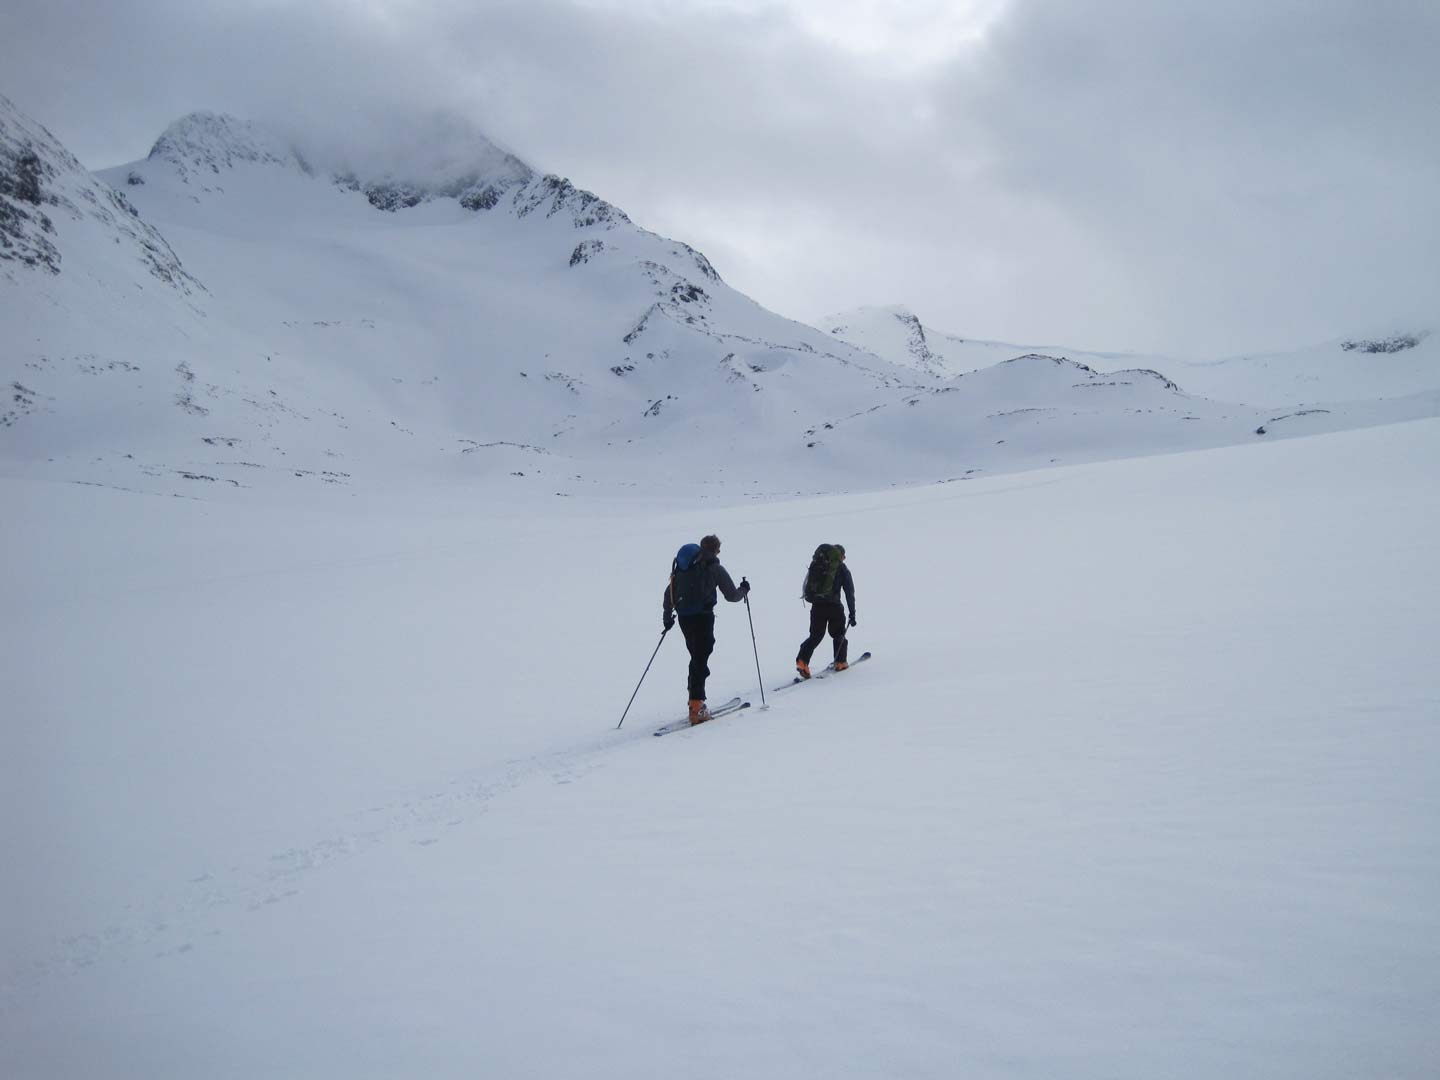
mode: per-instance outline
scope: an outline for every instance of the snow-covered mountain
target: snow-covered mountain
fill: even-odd
[[[1247,354],[1210,361],[1184,361],[1172,367],[1177,376],[1194,392],[1236,400],[1273,403],[1306,403],[1400,398],[1429,394],[1440,388],[1440,337],[1425,328],[1386,331],[1343,338],[1300,349],[1278,353]]]
[[[916,315],[903,306],[886,307],[863,307],[850,312],[830,316],[820,321],[819,326],[837,338],[897,362],[931,374],[954,375],[971,368],[958,355],[955,348],[964,343],[956,339],[942,337],[934,343]]]
[[[920,372],[952,378],[1031,354],[1066,359],[1103,372],[1143,369],[1160,370],[1187,392],[1227,402],[1245,402],[1271,410],[1279,406],[1362,401],[1429,394],[1440,389],[1440,337],[1423,328],[1360,335],[1279,353],[1252,354],[1216,359],[1198,359],[1183,354],[1155,355],[1103,352],[1052,345],[1028,345],[967,338],[924,325],[914,312],[904,306],[864,307],[826,317],[818,324],[836,339],[857,346],[895,364],[912,367]]]
[[[924,325],[916,313],[902,305],[863,307],[825,317],[818,324],[836,340],[854,345],[897,364],[908,366],[922,372],[948,377],[956,376],[1029,354],[1062,356],[1106,371],[1118,368],[1166,366],[1162,358],[1079,350],[1051,345],[1025,345],[964,337]]]
[[[1190,450],[1377,425],[1440,415],[1440,391],[1433,390],[1387,401],[1368,400],[1271,407],[1212,399],[1189,393],[1160,372],[1145,367],[1103,371],[1071,359],[1034,352],[962,374],[938,388],[926,387],[848,415],[831,417],[808,432],[814,442],[842,455],[847,447],[885,443],[906,445],[912,468],[927,464],[931,473],[946,480],[982,474],[1136,456],[1146,452]]]
[[[331,147],[304,147],[235,117],[195,112],[168,127],[144,159],[90,176],[56,140],[6,102],[0,103],[4,269],[0,314],[17,331],[0,373],[11,388],[0,444],[0,464],[61,479],[177,494],[368,485],[392,490],[458,476],[476,484],[562,493],[678,488],[696,494],[733,481],[755,495],[881,487],[1102,457],[1126,457],[1395,420],[1438,412],[1431,338],[1417,338],[1412,361],[1396,354],[1344,353],[1352,367],[1401,364],[1414,376],[1387,384],[1414,396],[1379,406],[1314,405],[1316,397],[1252,396],[1240,375],[1280,370],[1279,358],[1183,370],[1178,362],[970,341],[927,329],[905,309],[870,309],[812,328],[776,315],[729,287],[701,252],[638,227],[620,208],[558,176],[542,174],[457,122],[417,126],[407,141],[356,161]],[[1345,400],[1382,397],[1356,377]],[[1292,383],[1313,371],[1296,360]]]
[[[757,488],[822,482],[801,433],[815,418],[916,382],[911,373],[766,310],[728,287],[701,253],[635,226],[622,211],[559,177],[539,175],[477,136],[474,153],[376,177],[317,169],[310,156],[239,120],[201,113],[172,124],[145,159],[99,174],[181,253],[192,294],[183,305],[157,303],[97,256],[109,237],[58,229],[53,242],[71,276],[12,273],[1,296],[9,324],[24,326],[23,346],[8,358],[29,404],[5,440],[5,459],[39,462],[91,482],[171,485],[170,490],[264,486],[275,477],[346,484],[359,474],[407,483],[443,473],[552,487],[600,482],[614,489],[649,479],[689,476],[701,487],[724,470],[744,471]],[[29,129],[8,106],[3,121],[18,145]],[[59,160],[64,152],[47,142],[38,150]]]

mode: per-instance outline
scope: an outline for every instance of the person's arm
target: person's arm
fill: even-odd
[[[742,585],[737,588],[728,572],[722,565],[717,562],[714,568],[714,577],[716,585],[727,600],[733,602],[743,600],[750,590],[749,581],[742,581]]]
[[[669,581],[664,591],[662,603],[662,626],[667,630],[674,625],[673,590],[673,581]]]
[[[849,625],[856,625],[854,586],[853,578],[847,566],[842,563],[840,568],[842,585],[849,612]]]

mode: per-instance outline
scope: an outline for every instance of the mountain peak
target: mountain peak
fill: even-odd
[[[456,193],[485,183],[504,188],[531,181],[538,174],[527,163],[494,143],[465,118],[447,113],[434,113],[376,125],[363,135],[323,133],[302,140],[315,163],[336,175],[357,177],[363,184],[377,183],[412,187],[432,192]]]
[[[347,190],[363,193],[378,210],[395,211],[440,198],[454,198],[471,211],[490,210],[507,197],[520,217],[544,205],[548,217],[563,209],[572,211],[576,226],[629,221],[623,212],[560,177],[539,174],[519,158],[496,145],[464,119],[445,114],[418,117],[403,123],[387,123],[363,134],[320,132],[292,141],[261,126],[226,114],[197,110],[172,123],[153,145],[147,161],[168,166],[182,182],[202,184],[242,164],[257,164],[328,180]],[[144,183],[143,173],[128,183]]]
[[[924,327],[919,318],[904,304],[877,306],[863,306],[848,312],[830,316],[821,322],[821,326],[834,336],[888,357],[897,347],[907,353],[909,358],[898,362],[931,374],[945,374],[945,359],[931,349]]]
[[[240,163],[270,164],[309,173],[309,166],[293,147],[260,127],[226,114],[198,111],[189,114],[172,123],[154,144],[148,156],[148,160],[168,162],[187,182],[192,174],[218,174]]]

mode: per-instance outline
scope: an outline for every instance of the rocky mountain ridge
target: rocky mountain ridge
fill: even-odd
[[[71,228],[100,233],[131,256],[151,277],[186,296],[204,288],[185,268],[160,232],[141,219],[135,207],[120,191],[95,179],[45,128],[23,116],[8,99],[0,95],[0,264],[59,275],[64,267],[63,237]]]

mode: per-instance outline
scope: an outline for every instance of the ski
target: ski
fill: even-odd
[[[797,675],[793,677],[791,681],[773,688],[772,692],[778,692],[803,683],[825,678],[837,673],[832,662],[823,669],[815,673],[807,680]],[[850,661],[848,667],[852,668],[857,664],[869,659],[872,655],[871,651],[866,651],[854,660]]]
[[[824,678],[843,672],[836,672],[833,662],[822,671],[816,674],[813,678]],[[869,659],[872,655],[870,651],[866,651],[854,660],[849,662],[847,670],[864,661]]]
[[[750,707],[750,703],[737,696],[710,710],[710,719],[730,714]],[[688,716],[668,723],[653,732],[656,737],[692,727]]]

